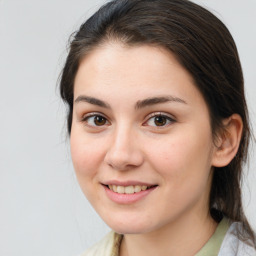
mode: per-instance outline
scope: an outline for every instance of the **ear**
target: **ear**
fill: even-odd
[[[212,166],[217,167],[223,167],[228,165],[232,160],[235,156],[239,148],[240,143],[243,129],[243,122],[239,114],[234,114],[228,118],[223,120],[223,125],[224,129],[222,130],[218,136],[217,140],[213,154],[212,162]]]

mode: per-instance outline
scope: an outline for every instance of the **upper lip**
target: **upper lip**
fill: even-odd
[[[156,186],[157,184],[148,183],[139,181],[132,180],[124,181],[112,180],[107,181],[102,183],[104,185],[109,185],[126,186],[137,186],[135,185],[144,186],[148,186],[146,187],[152,186]]]

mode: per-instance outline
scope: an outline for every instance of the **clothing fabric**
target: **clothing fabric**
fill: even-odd
[[[238,234],[238,233],[242,231],[242,227],[241,223],[235,222],[231,223],[224,217],[218,225],[215,232],[205,245],[201,249],[195,256],[256,256],[256,251],[252,244],[240,240]],[[112,231],[105,236],[102,240],[86,251],[79,256],[119,256],[119,250],[123,236]]]

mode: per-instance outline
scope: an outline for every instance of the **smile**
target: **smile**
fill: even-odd
[[[111,191],[121,194],[131,194],[138,193],[142,191],[144,191],[154,186],[137,185],[133,186],[126,186],[112,185],[108,185],[108,187]]]
[[[126,182],[129,183],[134,183],[132,184],[118,184],[123,182],[114,182],[117,183],[117,184],[113,184],[112,182],[107,184],[102,184],[105,190],[107,197],[112,201],[119,204],[131,204],[144,199],[142,198],[148,197],[158,186],[159,185],[144,184],[140,184],[133,182]]]

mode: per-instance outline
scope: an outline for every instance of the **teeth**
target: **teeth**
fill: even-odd
[[[142,190],[146,190],[147,188],[147,186],[142,186]]]
[[[135,194],[136,192],[140,192],[141,190],[141,186],[136,185],[134,189]]]
[[[125,191],[125,187],[121,186],[117,186],[117,193],[123,194]]]
[[[124,192],[125,190],[125,194],[133,194],[134,192],[134,187],[132,186],[127,186],[126,188],[125,186]]]
[[[117,193],[122,194],[131,194],[140,192],[146,190],[148,187],[144,185],[142,186],[138,185],[134,186],[122,186],[112,185],[108,185],[109,189]]]

